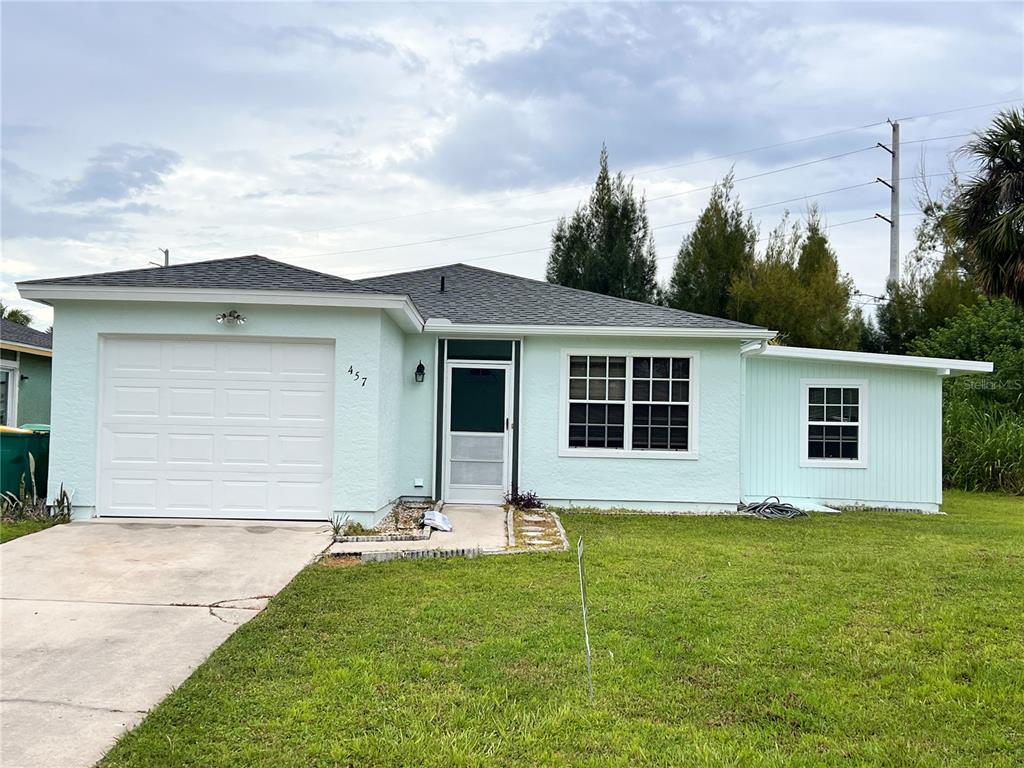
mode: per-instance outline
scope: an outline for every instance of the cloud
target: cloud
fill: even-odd
[[[649,205],[664,276],[676,248],[708,197],[704,188],[735,164],[738,178],[886,140],[886,126],[719,160],[709,157],[883,119],[1008,98],[1021,92],[1020,68],[1024,14],[1011,3],[936,4],[872,3],[706,4],[219,4],[75,3],[54,11],[44,4],[10,3],[0,30],[3,80],[3,158],[33,175],[4,167],[4,255],[36,266],[38,276],[140,266],[164,246],[180,261],[257,252],[343,275],[485,257],[484,265],[541,277],[551,226],[544,225],[407,249],[338,253],[547,220],[572,210],[594,178],[601,141],[607,142],[613,169],[633,170],[648,198],[672,195]],[[736,184],[745,205],[752,207],[888,177],[888,155],[876,150]],[[876,219],[831,230],[841,258],[863,291],[879,293],[886,275],[887,231]],[[821,204],[833,223],[888,211],[886,189],[878,184],[825,196]],[[993,109],[906,122],[903,141],[960,133],[983,126]],[[943,171],[956,140],[904,147],[904,174],[913,174],[927,150],[927,171]],[[777,222],[784,205],[755,209],[764,234]],[[911,248],[911,218],[904,223],[904,252]],[[906,183],[904,207],[913,206],[912,184]]]
[[[1011,86],[993,82],[1001,57],[1021,44],[1006,33],[992,34],[992,24],[963,6],[943,9],[937,22],[908,11],[892,24],[880,25],[872,8],[804,5],[771,6],[642,4],[572,7],[542,19],[527,44],[490,54],[465,68],[466,94],[441,135],[426,145],[406,167],[439,183],[474,192],[507,186],[546,185],[591,173],[600,143],[606,142],[617,167],[634,167],[720,154],[839,127],[949,104],[951,87],[962,94],[953,103],[971,98],[986,101],[976,83],[1002,94]],[[769,166],[807,153],[807,146],[760,153],[755,160]],[[822,155],[855,148],[854,138],[848,135],[814,145]]]
[[[101,200],[118,201],[159,186],[163,183],[163,176],[180,163],[182,158],[175,152],[162,148],[119,143],[103,147],[89,161],[81,176],[74,180],[65,180],[58,185],[61,189],[59,200],[66,203],[87,203]]]
[[[168,213],[161,208],[147,203],[130,202],[122,204],[98,206],[87,212],[68,211],[55,208],[31,208],[20,204],[5,192],[0,199],[0,219],[2,223],[2,235],[3,239],[30,238],[86,239],[99,234],[108,235],[123,228],[125,216],[150,216],[157,213]]]
[[[27,140],[44,135],[48,130],[44,127],[39,125],[4,122],[0,126],[0,137],[2,137],[2,143],[6,151],[21,145]]]
[[[372,54],[396,60],[404,70],[410,73],[420,73],[426,68],[426,60],[407,47],[399,46],[374,33],[356,32],[345,32],[339,33],[323,26],[284,26],[274,30],[273,45],[280,50],[290,50],[299,49],[304,46],[313,46],[326,50],[360,54]]]
[[[0,161],[0,172],[3,176],[5,187],[13,183],[33,183],[38,182],[39,178],[38,176],[7,157],[3,157]]]
[[[308,162],[316,164],[326,163],[352,167],[366,164],[366,154],[359,149],[347,149],[345,145],[336,144],[332,146],[319,148],[291,155],[291,159],[302,162]]]
[[[5,193],[0,200],[0,217],[3,223],[2,234],[4,239],[29,238],[65,238],[84,239],[96,232],[109,231],[115,225],[115,217],[107,213],[94,213],[86,214],[66,212],[52,209],[40,210],[32,210],[17,203]]]

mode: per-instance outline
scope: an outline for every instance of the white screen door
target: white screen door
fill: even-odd
[[[510,459],[510,377],[511,365],[506,363],[461,362],[448,364],[446,370],[444,501],[455,503],[501,504],[509,485]]]

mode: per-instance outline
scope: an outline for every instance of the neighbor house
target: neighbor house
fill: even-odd
[[[354,281],[259,257],[249,256],[166,267],[21,282],[21,295],[55,307],[52,479],[75,490],[80,515],[292,519],[324,519],[341,512],[372,524],[400,497],[433,497],[449,502],[500,503],[507,490],[532,490],[552,504],[705,513],[734,512],[739,502],[774,495],[805,504],[856,505],[935,511],[941,503],[941,384],[949,376],[992,370],[988,363],[769,346],[774,331],[728,320],[618,299],[460,264]]]
[[[50,420],[52,335],[5,319],[0,321],[0,425],[15,426],[26,424],[48,424]]]

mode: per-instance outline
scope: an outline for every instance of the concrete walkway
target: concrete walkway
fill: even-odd
[[[428,550],[443,550],[478,549],[483,552],[503,549],[507,546],[506,513],[502,507],[494,505],[466,505],[446,504],[442,509],[452,522],[453,530],[449,532],[434,531],[428,540],[412,541],[359,542],[334,543],[331,547],[330,554],[347,554],[385,552],[414,552]]]
[[[318,523],[264,524],[249,522],[158,520],[144,522],[106,520],[69,523],[0,545],[0,765],[20,768],[92,766],[110,747],[119,734],[137,723],[239,626],[251,618],[330,542],[329,526]]]

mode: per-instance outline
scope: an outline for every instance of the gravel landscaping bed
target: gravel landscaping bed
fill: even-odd
[[[400,501],[394,505],[392,510],[373,528],[364,533],[360,526],[358,533],[349,534],[347,531],[353,530],[353,526],[346,527],[346,533],[334,537],[334,541],[339,542],[421,541],[430,538],[431,529],[421,527],[420,521],[424,512],[431,508],[432,504],[427,502],[412,502]]]
[[[512,507],[509,511],[510,520],[508,545],[510,549],[518,551],[535,551],[562,550],[568,548],[568,541],[557,513],[550,509],[533,509],[525,510]]]

